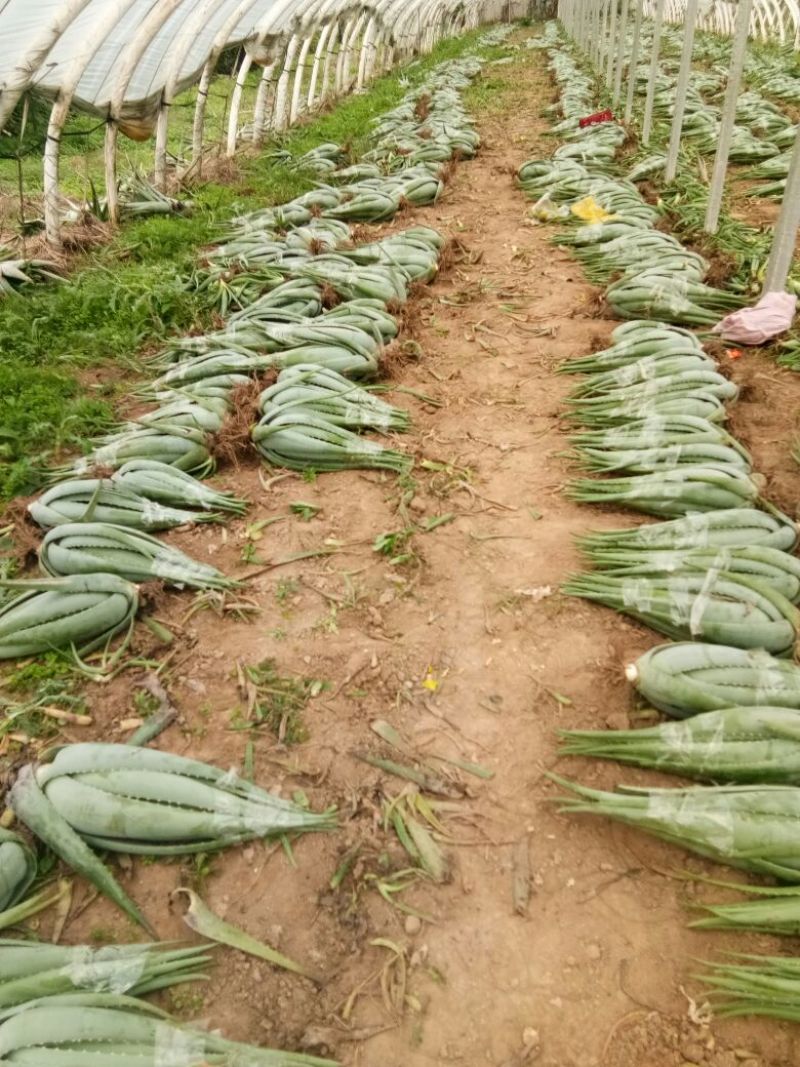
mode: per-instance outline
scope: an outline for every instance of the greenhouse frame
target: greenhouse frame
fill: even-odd
[[[498,17],[503,3],[468,4],[460,0],[378,0],[374,3],[341,3],[334,0],[156,0],[46,0],[33,8],[24,0],[2,0],[0,18],[3,52],[0,61],[0,128],[28,89],[53,100],[44,161],[45,205],[48,238],[58,244],[59,151],[62,129],[72,107],[99,115],[107,121],[106,174],[111,219],[116,219],[116,140],[119,129],[135,138],[156,137],[154,170],[157,187],[164,188],[169,108],[182,89],[199,84],[194,123],[193,152],[195,159],[202,152],[206,95],[221,52],[240,44],[245,50],[230,108],[227,153],[235,152],[242,86],[253,63],[263,68],[251,138],[257,145],[270,129],[280,131],[327,98],[361,87],[376,74],[431,48],[437,40]],[[312,71],[302,102],[300,94],[307,63]]]

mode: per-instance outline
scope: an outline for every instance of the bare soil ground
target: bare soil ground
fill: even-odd
[[[659,640],[654,634],[609,612],[560,596],[558,584],[581,564],[571,538],[591,527],[629,525],[631,516],[572,504],[560,492],[571,472],[561,411],[571,381],[554,373],[560,361],[606,339],[614,323],[595,317],[597,290],[586,283],[576,262],[550,244],[551,229],[531,225],[511,173],[524,159],[552,151],[540,112],[553,93],[539,53],[522,52],[513,64],[486,71],[496,88],[478,114],[483,146],[477,159],[460,165],[441,202],[385,229],[426,222],[459,239],[467,251],[420,297],[413,323],[418,359],[396,371],[393,383],[428,395],[435,405],[399,392],[391,398],[413,411],[415,429],[399,443],[418,455],[413,485],[374,473],[326,474],[313,481],[263,470],[254,461],[222,471],[218,481],[254,502],[246,521],[173,534],[174,543],[236,575],[255,574],[238,599],[249,615],[207,607],[186,618],[190,596],[160,593],[154,612],[177,636],[162,678],[181,716],[158,745],[226,766],[242,766],[247,741],[253,741],[255,780],[288,796],[302,788],[314,808],[339,805],[341,830],[298,840],[290,863],[280,846],[256,844],[211,858],[206,865],[133,862],[120,877],[166,939],[186,932],[168,894],[193,882],[216,910],[324,976],[321,986],[225,950],[205,987],[186,987],[163,1002],[185,1018],[205,1018],[234,1038],[332,1053],[359,1067],[431,1067],[444,1064],[561,1067],[775,1067],[800,1061],[800,1035],[787,1025],[748,1020],[706,1022],[694,961],[732,949],[778,952],[770,937],[704,934],[686,929],[692,901],[710,891],[678,877],[679,870],[731,875],[604,820],[560,816],[545,771],[555,767],[558,729],[625,726],[638,719],[621,667]],[[355,751],[392,758],[368,725],[377,717],[391,721],[418,753],[478,762],[495,774],[483,780],[440,763],[459,808],[444,815],[450,871],[446,884],[418,881],[399,898],[429,917],[421,921],[384,902],[375,885],[409,864],[395,838],[381,826],[381,803],[407,784],[354,758]],[[733,428],[752,449],[777,502],[794,514],[800,480],[788,453],[800,399],[800,380],[750,352],[730,367],[747,388],[734,413]],[[289,745],[248,721],[240,670],[271,657],[280,672],[327,682],[302,715],[308,739]],[[90,691],[95,726],[65,730],[69,739],[127,737],[120,724],[136,712],[132,673]],[[82,889],[65,940],[137,937],[103,899],[81,911]],[[592,785],[653,781],[655,776],[572,760],[557,769]],[[407,540],[406,561],[395,564],[372,548],[376,535],[423,525],[447,514],[453,518]],[[526,914],[516,913],[512,886],[522,842],[528,845],[533,886]],[[359,856],[337,890],[329,884],[347,850],[359,845]],[[139,652],[163,655],[165,650],[140,626]],[[289,510],[299,500],[320,508],[308,522]],[[292,554],[330,552],[283,564]]]

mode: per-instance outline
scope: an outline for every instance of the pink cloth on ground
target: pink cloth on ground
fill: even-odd
[[[759,345],[786,331],[791,327],[796,308],[797,296],[784,292],[771,292],[763,296],[754,307],[741,309],[726,316],[712,328],[712,332],[718,333],[725,340],[747,345]]]

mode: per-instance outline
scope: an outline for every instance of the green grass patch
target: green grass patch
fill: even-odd
[[[186,286],[202,248],[219,238],[225,217],[293,199],[312,185],[311,178],[289,170],[269,157],[271,144],[259,156],[240,159],[238,178],[229,186],[210,180],[192,192],[196,211],[189,217],[157,217],[126,224],[108,245],[81,258],[67,282],[0,302],[0,503],[16,495],[33,492],[41,483],[41,468],[53,451],[87,449],[89,439],[112,419],[116,379],[127,379],[141,370],[137,354],[157,347],[167,336],[209,327],[212,316],[201,295]],[[398,104],[405,92],[435,65],[472,49],[482,31],[442,41],[428,56],[374,82],[366,93],[345,97],[334,108],[289,131],[279,143],[296,155],[326,140],[349,145],[355,158],[368,146],[374,118]],[[86,387],[78,377],[77,369],[99,367],[107,371],[112,384]],[[88,177],[100,178],[92,150],[80,162]],[[13,179],[14,161],[5,160],[0,179]],[[150,164],[153,144],[135,147]],[[483,52],[490,58],[504,53],[502,47]],[[190,122],[191,107],[184,108],[182,123]],[[79,120],[86,129],[91,124],[85,115]]]
[[[31,101],[24,129],[21,122],[21,107],[17,109],[0,138],[0,193],[17,199],[20,167],[27,196],[39,195],[43,189],[42,156],[51,103],[34,97]],[[80,201],[91,199],[92,185],[102,190],[104,175],[103,150],[105,122],[101,116],[73,111],[66,122],[62,136],[60,186],[65,195]],[[171,107],[167,151],[174,158],[184,160],[191,156],[192,131],[197,89],[193,86],[176,98]],[[205,138],[208,144],[225,138],[230,101],[235,85],[235,75],[220,74],[212,81],[206,106]],[[153,141],[136,142],[120,136],[118,149],[120,174],[137,169],[150,170],[152,166]],[[261,70],[253,67],[244,84],[239,123],[246,123],[252,116]]]
[[[88,395],[75,378],[51,369],[2,360],[0,364],[0,496],[7,498],[31,492],[41,481],[40,468],[49,453],[66,448],[79,448],[87,434],[99,432],[111,422],[112,410],[107,401],[98,396]]]
[[[42,739],[51,737],[59,731],[57,722],[43,713],[42,709],[52,705],[81,716],[87,713],[86,700],[79,691],[81,681],[69,657],[54,652],[33,661],[29,661],[18,667],[8,669],[3,675],[3,691],[0,695],[0,709],[2,716],[0,727],[0,737],[9,732],[20,731],[33,738]]]

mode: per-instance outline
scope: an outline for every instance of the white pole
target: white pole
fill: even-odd
[[[117,182],[116,159],[118,136],[118,123],[110,116],[106,122],[104,144],[104,163],[108,220],[113,226],[119,222],[119,194]]]
[[[337,96],[341,95],[345,88],[345,64],[349,62],[351,47],[353,36],[359,25],[359,20],[355,18],[351,18],[347,23],[342,34],[342,39],[335,70],[335,92]]]
[[[61,85],[50,114],[43,158],[43,176],[45,229],[47,242],[55,247],[61,247],[61,219],[59,185],[59,159],[61,134],[70,110],[76,89],[84,72],[109,32],[131,5],[134,0],[120,0],[117,4],[105,11],[102,17],[98,17],[82,43],[81,53],[75,56],[62,73]]]
[[[193,119],[192,140],[192,161],[196,163],[198,176],[200,172],[207,101],[217,57],[207,59],[202,71],[198,87]]]
[[[322,53],[331,29],[331,24],[329,23],[322,27],[317,43],[315,51],[313,65],[308,89],[307,104],[307,110],[311,111],[314,108],[316,100],[316,90],[321,61]]]
[[[239,117],[244,86],[253,60],[252,54],[245,52],[238,73],[231,99],[227,134],[226,155],[229,159],[235,155],[237,139]]]
[[[168,133],[170,114],[170,108],[174,101],[181,70],[201,29],[219,6],[218,0],[204,0],[200,3],[196,2],[191,13],[186,13],[180,26],[173,36],[167,48],[166,68],[164,74],[164,82],[156,128],[156,141],[154,167],[155,187],[162,191],[166,188]]]
[[[723,194],[733,128],[735,123],[736,105],[740,87],[747,44],[752,0],[739,0],[736,17],[736,24],[729,72],[719,134],[719,138],[711,180],[704,228],[707,233],[715,233],[717,229]]]
[[[652,118],[656,79],[658,71],[658,66],[662,25],[664,12],[665,0],[657,0],[649,75],[641,138],[643,144],[648,146],[652,129]]]
[[[583,50],[587,58],[591,59],[592,40],[595,34],[595,26],[597,3],[590,0],[586,0],[584,11],[584,28],[583,33],[584,41]]]
[[[598,0],[597,7],[597,30],[595,40],[594,57],[593,61],[595,67],[599,72],[602,68],[606,35],[606,13],[607,9],[610,5],[610,0]]]
[[[320,94],[320,103],[324,103],[328,97],[330,76],[337,41],[340,31],[340,26],[338,21],[333,24],[332,31],[330,35],[323,63],[322,82]]]
[[[208,96],[214,71],[219,57],[239,22],[254,5],[255,0],[242,0],[237,6],[231,10],[225,21],[218,29],[210,52],[203,68],[198,89],[193,122],[192,143],[192,161],[195,165],[195,173],[199,176],[201,171],[203,139]]]
[[[288,124],[288,84],[299,42],[298,34],[294,33],[290,39],[286,50],[283,68],[277,83],[276,96],[273,114],[273,128],[280,131],[285,129]]]
[[[621,96],[622,74],[625,56],[629,15],[629,0],[622,0],[622,6],[613,81],[612,104],[615,108],[618,104]]]
[[[352,69],[352,59],[356,41],[361,33],[363,25],[366,19],[366,14],[362,14],[357,21],[348,41],[343,69],[343,73],[342,92],[347,93],[350,89],[354,80]]]
[[[367,57],[364,78],[365,83],[369,82],[373,79],[375,70],[378,63],[378,57],[383,46],[384,38],[384,29],[381,25],[377,25],[375,32],[373,36],[370,50]]]
[[[798,229],[800,225],[800,128],[799,126],[794,146],[780,213],[775,227],[772,247],[765,274],[764,293],[784,290],[794,255]]]
[[[626,122],[630,122],[632,117],[640,44],[643,0],[633,0],[635,7],[634,26],[632,46],[627,76],[626,99],[624,118]]]
[[[116,226],[119,220],[119,208],[116,166],[116,154],[118,139],[118,124],[128,87],[138,65],[148,47],[171,15],[181,4],[183,0],[162,0],[161,4],[153,6],[137,26],[114,69],[104,147],[106,194],[109,222]]]
[[[593,63],[594,59],[596,43],[599,37],[600,29],[599,11],[600,9],[600,0],[587,0],[587,5],[588,9],[587,13],[586,46],[585,50],[588,60]]]
[[[618,0],[611,0],[610,25],[607,43],[605,80],[607,87],[611,88],[613,83],[615,58],[618,48],[616,40],[617,26],[617,14]]]
[[[665,171],[665,181],[672,181],[676,175],[689,81],[698,7],[698,0],[687,0],[681,61],[676,89],[675,104]]]
[[[159,109],[156,128],[156,139],[154,165],[154,185],[156,189],[163,192],[166,188],[167,172],[167,156],[169,113],[170,104],[163,96]]]
[[[254,111],[253,130],[253,144],[257,146],[262,145],[266,135],[268,125],[267,110],[267,101],[273,80],[276,64],[274,60],[264,66],[261,79],[259,83]]]
[[[373,15],[369,21],[363,36],[358,65],[358,72],[356,84],[356,89],[359,90],[363,89],[367,75],[369,57],[375,47],[373,43],[376,27],[376,22]]]
[[[312,37],[310,33],[303,42],[297,62],[289,115],[289,124],[292,125],[297,119],[300,109],[300,92],[305,71],[305,64],[312,41]]]

